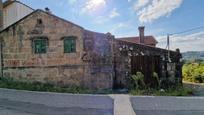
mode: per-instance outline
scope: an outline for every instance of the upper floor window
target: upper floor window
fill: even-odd
[[[76,51],[76,37],[66,37],[62,38],[64,39],[64,53],[75,53]]]
[[[43,19],[37,19],[37,25],[41,25],[43,23],[42,20]]]
[[[37,37],[33,39],[33,49],[35,54],[42,54],[47,53],[48,39],[45,37]]]

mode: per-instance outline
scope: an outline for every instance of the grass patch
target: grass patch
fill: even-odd
[[[105,90],[92,90],[84,88],[76,87],[71,87],[65,88],[61,87],[46,83],[34,82],[26,82],[15,80],[9,77],[0,77],[0,88],[4,88],[20,90],[36,91],[47,92],[53,92],[64,93],[83,94],[116,94],[120,93],[120,91],[112,90],[113,89]],[[160,96],[186,96],[193,95],[193,91],[194,92],[191,88],[183,87],[176,87],[178,88],[174,88],[168,89],[164,91],[153,89],[147,89],[141,90],[143,89],[138,89],[130,90],[130,92],[129,93],[133,95],[141,95]]]
[[[193,91],[194,93],[193,89],[188,88],[184,87],[177,87],[175,88],[171,88],[164,90],[148,89],[141,90],[139,89],[135,89],[130,91],[130,94],[133,95],[142,95],[157,96],[189,96],[193,95]]]
[[[66,93],[83,94],[107,94],[112,93],[112,90],[92,90],[84,88],[77,87],[73,87],[65,88],[61,87],[46,83],[34,82],[25,82],[14,80],[13,78],[7,77],[0,77],[0,88],[4,88],[20,90],[36,91],[47,92],[51,92]]]

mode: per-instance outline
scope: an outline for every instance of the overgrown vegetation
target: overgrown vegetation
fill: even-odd
[[[204,83],[204,60],[192,60],[190,61],[185,61],[185,64],[184,64],[182,72],[183,72],[183,79],[186,81],[200,83]]]
[[[4,88],[22,90],[34,91],[53,92],[65,93],[84,94],[106,94],[121,93],[120,91],[108,90],[90,90],[85,88],[75,87],[70,87],[68,88],[56,86],[48,83],[32,82],[19,81],[9,77],[0,77],[0,88]],[[146,95],[165,96],[182,96],[191,95],[193,94],[193,90],[189,88],[185,88],[181,86],[165,89],[161,89],[160,82],[158,74],[154,72],[152,76],[154,81],[157,83],[155,84],[159,84],[154,87],[150,88],[146,83],[145,85],[144,76],[141,72],[137,72],[136,75],[132,75],[130,78],[130,82],[129,85],[130,85],[129,89],[129,93],[133,95]]]
[[[134,89],[130,91],[130,94],[135,95],[143,95],[158,96],[184,96],[193,95],[193,91],[194,92],[192,89],[183,87],[182,86],[178,86],[180,87],[165,89],[166,90],[162,89],[158,90],[159,89],[150,89],[152,88],[148,89],[142,89],[144,90],[138,89]]]
[[[165,89],[162,88],[160,84],[161,84],[159,78],[158,74],[155,72],[153,72],[152,79],[155,85],[154,87],[147,86],[147,84],[145,84],[144,80],[144,76],[141,72],[137,72],[136,75],[132,75],[131,77],[130,84],[134,84],[133,85],[129,85],[132,87],[129,87],[130,93],[130,94],[135,95],[145,95],[162,96],[182,96],[193,95],[193,90],[189,88],[187,88],[180,86],[169,87]]]
[[[52,92],[66,93],[83,94],[107,94],[112,93],[112,90],[90,90],[85,88],[75,87],[66,88],[55,86],[51,84],[46,83],[34,82],[25,82],[19,81],[9,77],[0,77],[0,88],[4,88],[13,89],[22,90],[35,91]]]
[[[136,87],[138,89],[142,89],[146,87],[146,85],[144,81],[144,76],[141,72],[137,72],[136,75],[132,75],[131,77],[132,77],[134,83],[134,87]]]

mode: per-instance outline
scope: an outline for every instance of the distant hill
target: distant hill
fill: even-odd
[[[188,60],[195,59],[204,59],[204,51],[190,51],[182,53],[183,58]]]

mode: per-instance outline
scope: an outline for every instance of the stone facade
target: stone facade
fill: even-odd
[[[108,44],[104,42],[110,42],[105,38],[109,36],[105,34],[94,33],[92,36],[88,36],[87,33],[91,33],[81,27],[70,22],[64,20],[46,12],[39,10],[37,10],[25,18],[13,25],[7,28],[0,34],[3,39],[3,52],[2,50],[3,58],[3,72],[4,76],[10,77],[14,77],[17,79],[23,79],[32,81],[49,82],[57,85],[64,86],[76,86],[90,88],[104,88],[104,89],[112,87],[112,71],[112,64],[111,60],[108,62],[104,61],[104,60],[112,57],[106,54],[111,54],[111,49],[106,49],[102,50],[100,45],[103,42],[108,45]],[[33,50],[32,41],[34,37],[44,37],[48,38],[47,54],[35,54]],[[76,53],[64,53],[64,49],[63,42],[62,38],[68,36],[72,36],[76,37]],[[91,40],[93,48],[88,49],[88,44],[88,39],[93,39]],[[99,41],[97,40],[98,36],[102,36]],[[91,59],[86,56],[87,54],[91,55]],[[109,70],[105,70],[104,67],[109,68]],[[85,42],[87,45],[84,45]],[[86,57],[88,61],[85,59]],[[110,67],[107,66],[111,65]],[[103,57],[100,56],[103,55]],[[108,58],[105,57],[108,56]]]
[[[1,74],[5,77],[13,77],[16,79],[28,81],[37,81],[45,83],[50,83],[64,87],[83,87],[93,89],[106,89],[122,87],[122,88],[127,87],[128,82],[125,79],[132,74],[132,67],[131,62],[134,56],[143,55],[151,57],[152,56],[158,56],[162,59],[160,61],[161,70],[159,70],[160,79],[165,79],[163,80],[172,79],[181,78],[181,66],[179,66],[180,53],[171,51],[171,59],[173,64],[167,64],[167,60],[168,51],[166,50],[144,45],[117,40],[110,33],[104,34],[90,31],[70,22],[55,16],[47,12],[41,10],[37,10],[0,32],[2,50],[1,53]],[[33,48],[33,40],[37,37],[42,37],[47,39],[47,52],[44,54],[36,54]],[[73,53],[64,53],[64,37],[70,37],[69,36],[76,37],[76,51]],[[175,65],[175,69],[168,69],[171,65]]]

